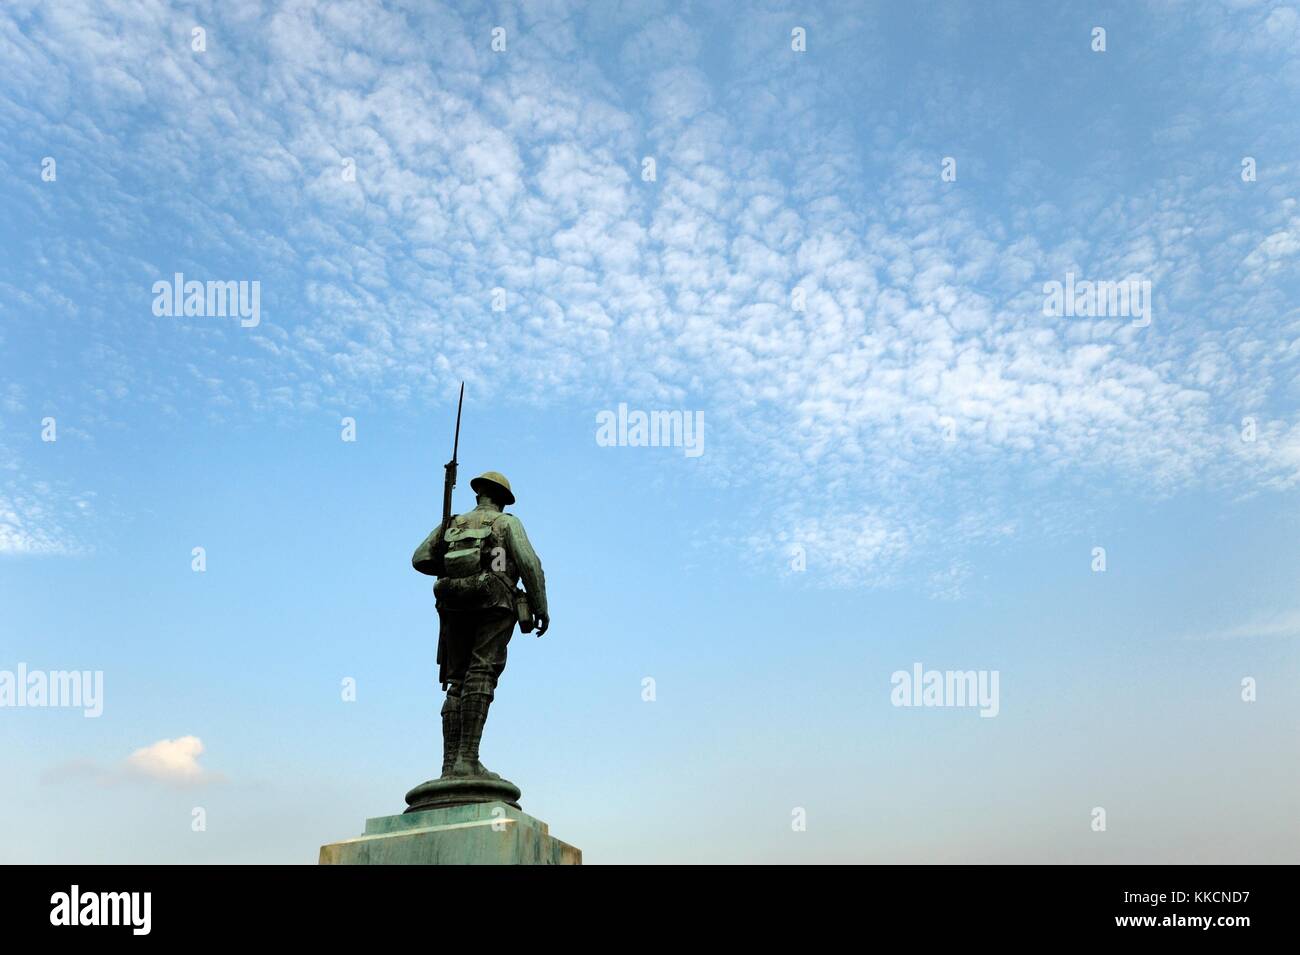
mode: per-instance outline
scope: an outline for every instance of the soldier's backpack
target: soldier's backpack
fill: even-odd
[[[475,576],[487,569],[485,543],[492,535],[492,524],[498,515],[494,514],[482,517],[477,527],[470,526],[468,518],[463,515],[454,518],[451,527],[443,534],[449,548],[443,560],[443,577],[460,578]]]
[[[509,597],[509,587],[502,574],[494,571],[493,523],[504,515],[478,512],[471,512],[454,518],[444,536],[448,549],[443,560],[443,571],[433,587],[439,608],[450,610],[474,610],[498,605]]]

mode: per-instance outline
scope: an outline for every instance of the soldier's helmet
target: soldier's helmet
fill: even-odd
[[[510,505],[516,503],[508,480],[502,473],[493,471],[487,471],[470,481],[471,488],[478,494],[488,494],[493,497],[500,500],[503,505]]]

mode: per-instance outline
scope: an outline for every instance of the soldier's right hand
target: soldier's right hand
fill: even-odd
[[[536,614],[536,628],[535,633],[539,639],[547,630],[549,626],[549,617],[544,614]]]

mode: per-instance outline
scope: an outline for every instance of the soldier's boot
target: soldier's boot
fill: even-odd
[[[462,695],[459,708],[460,712],[460,736],[459,753],[452,770],[452,775],[460,777],[483,777],[493,779],[500,779],[499,775],[488,770],[479,760],[479,746],[487,715],[490,699],[486,694],[475,693],[468,695]]]
[[[459,753],[460,735],[460,696],[447,695],[441,711],[443,743],[442,779],[452,775],[453,769]]]

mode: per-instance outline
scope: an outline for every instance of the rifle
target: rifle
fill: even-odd
[[[445,466],[441,532],[433,550],[438,576],[442,575],[442,562],[449,548],[446,537],[451,521],[452,494],[456,483],[458,460],[459,433],[464,392],[464,384],[462,380],[459,397],[452,458]],[[439,634],[436,657],[439,668],[439,677],[443,690],[448,689],[447,670],[444,648],[444,616],[439,612]]]
[[[457,415],[452,459],[445,466],[445,472],[442,514],[442,532],[440,537],[439,546],[445,546],[446,533],[451,521],[452,494],[456,483],[459,433],[464,392],[464,381],[461,384]]]

